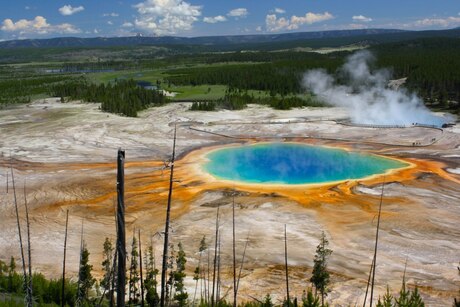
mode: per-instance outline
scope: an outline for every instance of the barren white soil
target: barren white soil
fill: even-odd
[[[101,112],[98,104],[60,103],[58,99],[45,99],[29,104],[0,110],[0,259],[20,258],[11,187],[11,175],[7,175],[9,164],[13,165],[21,213],[24,217],[23,188],[25,182],[27,199],[31,209],[32,253],[33,268],[55,278],[62,269],[62,252],[66,209],[70,212],[68,267],[69,276],[75,276],[78,266],[81,222],[84,222],[84,236],[96,274],[100,274],[103,242],[105,237],[114,238],[113,201],[115,190],[115,160],[118,147],[126,150],[127,222],[128,239],[135,227],[141,229],[146,246],[150,236],[163,230],[169,170],[160,171],[171,154],[174,123],[178,130],[177,149],[178,161],[172,212],[172,243],[184,243],[187,255],[188,289],[193,297],[194,283],[191,278],[199,257],[198,250],[199,242],[204,235],[213,246],[216,208],[221,205],[223,294],[232,286],[231,229],[232,185],[218,188],[197,178],[195,183],[190,180],[193,161],[181,160],[194,150],[210,146],[259,141],[297,141],[371,152],[407,160],[414,164],[415,168],[396,176],[385,187],[376,274],[377,294],[383,294],[388,284],[395,293],[399,290],[406,261],[407,267],[406,278],[410,287],[418,286],[428,306],[450,306],[460,287],[460,276],[457,269],[460,258],[460,125],[441,130],[418,127],[401,129],[363,128],[343,125],[337,122],[348,117],[346,110],[337,108],[310,108],[281,111],[255,105],[241,111],[191,112],[189,103],[175,103],[142,112],[138,118],[128,118]],[[284,297],[284,224],[287,228],[292,295],[300,296],[309,283],[315,250],[322,230],[326,233],[333,251],[329,264],[332,280],[328,300],[335,306],[362,304],[373,253],[377,212],[383,178],[367,181],[352,181],[321,188],[305,188],[304,197],[290,197],[290,186],[261,192],[239,187],[236,192],[237,255],[239,263],[247,236],[249,240],[240,288],[240,300],[259,298],[270,292],[277,303]],[[154,236],[157,258],[160,259],[161,238]]]

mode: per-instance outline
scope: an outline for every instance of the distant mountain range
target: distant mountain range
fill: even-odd
[[[227,36],[177,37],[173,36],[151,37],[140,36],[124,37],[101,37],[89,38],[67,37],[44,39],[31,39],[4,41],[0,43],[0,48],[45,48],[68,47],[87,47],[91,48],[98,47],[133,46],[164,45],[192,45],[213,46],[263,44],[297,41],[318,40],[325,40],[351,38],[356,37],[357,41],[370,42],[396,41],[405,39],[429,37],[435,36],[456,37],[460,37],[460,28],[455,29],[432,31],[408,31],[392,29],[369,29],[304,32],[277,34],[243,35]]]

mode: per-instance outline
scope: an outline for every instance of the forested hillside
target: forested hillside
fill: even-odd
[[[239,108],[249,103],[260,103],[283,109],[300,106],[321,104],[303,88],[301,81],[305,72],[311,69],[321,68],[345,81],[338,70],[350,54],[365,47],[365,41],[361,46],[313,51],[301,48],[270,51],[261,50],[226,52],[186,52],[191,46],[176,46],[173,53],[162,47],[141,47],[135,51],[130,47],[88,48],[76,50],[76,54],[85,56],[79,60],[72,56],[72,50],[68,48],[53,48],[50,53],[59,61],[51,62],[39,62],[45,54],[44,49],[7,49],[0,52],[0,61],[13,58],[29,50],[28,61],[35,56],[38,62],[0,65],[0,105],[29,102],[34,99],[51,95],[102,103],[102,110],[136,117],[137,112],[150,106],[165,103],[164,99],[144,89],[130,88],[133,83],[125,83],[121,89],[118,80],[129,79],[150,82],[158,87],[178,94],[172,101],[215,101],[215,107]],[[460,90],[460,38],[435,35],[430,38],[420,38],[396,42],[375,44],[368,47],[375,56],[374,69],[388,68],[395,79],[408,77],[405,87],[421,96],[429,106],[459,112]],[[285,41],[278,44],[285,46],[299,42]],[[345,38],[334,38],[339,41]]]

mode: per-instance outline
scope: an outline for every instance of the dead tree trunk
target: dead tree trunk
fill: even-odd
[[[220,300],[221,281],[220,270],[221,272],[221,234],[219,231],[218,253],[217,260],[217,282],[216,289],[217,287],[216,301],[216,305],[218,305]]]
[[[372,274],[373,270],[374,263],[374,259],[373,258],[371,265],[368,278],[367,284],[363,306],[364,307],[366,306],[366,304],[368,293],[369,288],[371,281]]]
[[[287,238],[286,223],[284,228],[285,246],[285,265],[286,283],[286,287],[287,303],[289,307],[290,305],[289,286],[289,282],[288,265],[288,257],[287,242]]]
[[[372,307],[373,301],[373,292],[374,288],[375,274],[377,257],[378,241],[379,233],[381,210],[383,199],[384,188],[385,182],[385,178],[382,185],[382,187],[378,214],[377,227],[376,234],[374,251],[373,264],[372,277],[371,286],[370,303],[370,307]]]
[[[139,256],[140,272],[140,276],[141,294],[141,306],[144,307],[145,302],[144,301],[144,289],[143,276],[142,257],[142,249],[141,242],[140,229],[138,229],[139,250]]]
[[[242,270],[244,265],[246,250],[249,243],[249,230],[248,233],[245,244],[243,251],[242,260],[239,270],[236,287],[236,295],[237,295],[239,287],[239,283],[241,278]]]
[[[232,242],[233,262],[233,307],[237,307],[237,298],[236,279],[236,256],[235,227],[235,196],[233,192],[232,207]]]
[[[29,213],[28,210],[27,196],[26,193],[26,184],[24,180],[24,201],[26,217],[27,234],[28,248],[28,275],[27,294],[30,299],[29,302],[30,306],[34,305],[33,304],[33,292],[32,275],[32,271],[31,250],[30,229]]]
[[[217,209],[216,220],[215,239],[215,250],[213,265],[213,282],[212,289],[211,306],[214,307],[215,305],[215,293],[216,279],[217,259],[218,235],[219,237],[219,212],[220,206],[218,205]]]
[[[61,307],[64,307],[65,305],[65,280],[66,260],[66,249],[67,243],[68,225],[68,221],[69,209],[68,211],[67,209],[66,214],[65,234],[64,241],[63,260],[62,282],[61,293]]]
[[[117,288],[117,307],[125,307],[125,293],[126,271],[126,244],[125,221],[124,191],[124,170],[125,152],[119,148],[117,159],[117,194],[118,198],[117,207],[117,253],[118,257]]]
[[[82,220],[81,231],[80,253],[79,264],[77,288],[77,293],[76,306],[80,306],[80,303],[81,305],[83,299],[83,295],[81,292],[81,285],[82,279],[81,281],[82,276],[81,271],[82,273],[82,265],[81,267],[82,261],[82,255],[84,244],[84,238],[83,240],[84,234],[84,220]]]
[[[25,259],[23,247],[22,235],[20,223],[18,206],[17,199],[16,191],[15,187],[14,174],[12,165],[11,164],[11,169],[12,181],[14,200],[16,217],[16,218],[19,237],[20,248],[22,264],[23,272],[23,278],[24,284],[23,284],[25,295],[26,293],[26,300],[27,306],[32,306],[32,298],[29,297],[27,289],[28,285],[28,278],[26,270]]]
[[[167,206],[165,227],[164,240],[163,254],[162,261],[163,259],[162,266],[161,289],[160,307],[165,307],[165,292],[167,272],[167,263],[169,240],[169,231],[170,217],[171,203],[173,187],[173,177],[175,157],[176,132],[176,125],[174,131],[172,155],[170,175],[168,199]]]

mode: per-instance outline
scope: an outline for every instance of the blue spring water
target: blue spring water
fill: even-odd
[[[293,143],[263,143],[259,144],[225,148],[213,151],[207,155],[208,161],[203,164],[203,169],[218,179],[233,180],[251,183],[280,184],[303,184],[320,183],[363,178],[371,175],[384,173],[388,170],[405,167],[409,165],[403,162],[378,156],[337,149]]]

